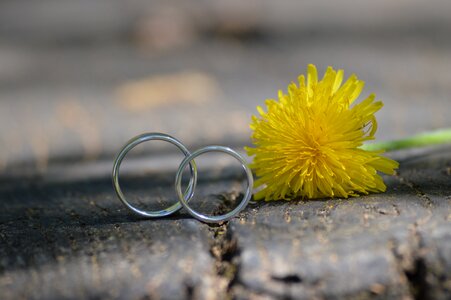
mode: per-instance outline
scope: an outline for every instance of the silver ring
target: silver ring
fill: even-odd
[[[176,174],[175,185],[176,192],[180,202],[185,209],[195,218],[204,222],[215,223],[226,221],[232,218],[247,206],[252,194],[253,184],[253,176],[251,171],[247,165],[245,159],[239,154],[231,148],[220,146],[208,146],[197,150],[184,158],[179,167]],[[188,205],[188,201],[184,198],[181,189],[181,181],[183,172],[186,167],[193,159],[202,154],[208,152],[214,152],[212,151],[226,153],[236,158],[241,164],[247,176],[248,185],[244,197],[238,206],[231,211],[223,215],[215,216],[209,216],[195,211]]]
[[[122,192],[119,182],[119,169],[123,159],[132,148],[144,142],[152,140],[160,140],[168,142],[178,147],[186,157],[190,155],[190,153],[184,145],[174,137],[161,133],[146,133],[137,136],[128,141],[128,142],[118,154],[114,162],[112,174],[113,186],[118,197],[126,207],[136,214],[146,217],[160,217],[167,216],[181,209],[182,205],[178,202],[165,209],[157,211],[147,211],[141,210],[131,205],[126,199]],[[196,166],[194,161],[190,162],[190,169],[191,177],[187,188],[185,192],[181,197],[187,202],[193,197],[197,181],[197,173]]]

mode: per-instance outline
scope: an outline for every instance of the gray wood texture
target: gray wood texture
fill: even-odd
[[[2,181],[0,211],[0,288],[3,299],[32,298],[36,299],[61,298],[134,298],[171,299],[183,298],[216,299],[234,298],[238,299],[387,298],[448,299],[450,294],[451,262],[451,222],[450,147],[429,149],[403,159],[404,153],[399,154],[402,166],[397,176],[385,178],[389,189],[386,193],[345,200],[339,199],[266,203],[252,203],[236,218],[226,224],[209,225],[198,222],[182,211],[173,217],[156,220],[145,220],[131,215],[113,195],[108,171],[109,164],[97,165],[96,169],[105,171],[103,176],[88,176],[82,179],[66,170],[64,179],[33,177]],[[242,180],[242,173],[228,170],[217,170],[201,174],[195,204],[198,209],[211,213],[220,213],[234,205],[237,194],[229,191]],[[145,204],[173,198],[172,186],[173,174],[162,172],[160,176],[147,174],[123,179],[128,192]]]
[[[396,176],[384,176],[388,192],[350,199],[301,200],[272,202],[253,202],[238,216],[225,224],[207,225],[192,219],[184,210],[168,218],[148,220],[131,215],[114,195],[110,175],[114,155],[131,136],[153,130],[175,135],[191,149],[213,143],[231,146],[240,151],[250,144],[248,122],[266,98],[272,98],[311,63],[317,64],[321,74],[328,64],[355,73],[367,83],[362,96],[374,92],[386,105],[377,115],[379,123],[378,139],[387,140],[451,125],[451,45],[450,2],[445,0],[400,2],[385,1],[363,4],[348,0],[332,7],[329,1],[151,1],[111,2],[107,1],[37,1],[0,1],[0,299],[451,299],[451,150],[450,145],[389,153],[402,164]],[[174,202],[173,179],[181,155],[171,148],[158,144],[137,149],[124,163],[122,182],[127,196],[140,207],[157,209]],[[202,162],[193,206],[206,213],[218,214],[232,208],[240,198],[243,175],[234,165],[212,157]]]

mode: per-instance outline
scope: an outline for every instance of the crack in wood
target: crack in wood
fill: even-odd
[[[303,280],[299,275],[295,274],[285,274],[287,275],[280,276],[272,275],[271,278],[273,280],[282,282],[286,284],[298,284],[303,282]]]
[[[405,278],[411,295],[413,299],[421,300],[422,299],[430,299],[428,292],[429,286],[426,279],[427,275],[427,269],[425,261],[422,255],[422,251],[425,247],[422,237],[418,230],[418,225],[415,223],[411,231],[409,247],[409,251],[403,253],[399,251],[400,245],[396,240],[392,240],[393,243],[391,249],[399,270]]]
[[[406,178],[404,177],[398,172],[395,176],[399,181],[402,184],[408,187],[413,191],[415,192],[416,196],[422,199],[423,204],[425,208],[431,209],[434,208],[434,204],[432,200],[426,195],[426,193],[421,190],[419,186],[410,181]]]
[[[240,255],[241,251],[238,245],[238,241],[230,227],[229,222],[218,226],[211,226],[213,233],[213,241],[210,248],[210,252],[215,261],[215,271],[226,293],[226,299],[233,299],[233,288],[238,282],[238,274],[240,266]]]

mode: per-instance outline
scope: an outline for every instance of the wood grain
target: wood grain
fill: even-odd
[[[225,224],[207,225],[192,219],[184,210],[167,219],[147,220],[131,215],[114,195],[110,178],[113,156],[128,139],[144,132],[159,131],[171,134],[183,141],[191,151],[208,144],[223,144],[239,150],[250,141],[249,121],[256,108],[304,72],[307,63],[316,63],[321,73],[328,65],[345,69],[347,76],[354,72],[367,83],[361,98],[373,92],[386,104],[377,115],[379,126],[378,139],[386,140],[451,125],[451,52],[449,0],[395,2],[386,0],[365,4],[347,0],[331,7],[330,1],[262,1],[262,6],[253,1],[136,1],[126,2],[44,0],[37,3],[19,0],[0,2],[0,299],[399,299],[451,299],[451,148],[446,146],[389,153],[402,164],[396,177],[384,177],[388,192],[350,199],[295,200],[290,202],[253,202],[238,216]],[[126,159],[132,174],[124,167],[121,182],[134,205],[156,210],[174,202],[174,169],[182,157],[174,151],[159,147],[138,151]],[[202,167],[193,205],[204,213],[219,214],[231,209],[239,198],[244,174],[212,158]]]

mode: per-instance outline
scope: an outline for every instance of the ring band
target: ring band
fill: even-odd
[[[168,208],[157,211],[149,211],[141,210],[135,207],[128,202],[122,192],[119,182],[119,171],[122,161],[129,151],[138,145],[144,142],[154,140],[160,140],[168,142],[178,147],[186,157],[190,156],[190,153],[186,147],[179,141],[175,138],[169,135],[161,133],[146,133],[137,136],[128,141],[128,142],[117,155],[113,165],[112,177],[114,189],[118,197],[126,207],[134,213],[141,216],[153,218],[154,217],[160,217],[167,216],[181,209],[182,205],[179,201]],[[197,181],[197,169],[194,161],[190,160],[189,164],[191,176],[188,186],[184,194],[180,196],[187,203],[193,196]],[[183,170],[186,166],[185,163]]]
[[[253,176],[251,171],[247,165],[245,160],[242,156],[232,149],[224,146],[208,146],[197,150],[184,158],[179,167],[176,174],[175,187],[177,195],[181,204],[193,217],[204,222],[215,223],[226,221],[232,218],[247,206],[252,194],[253,184]],[[246,174],[248,183],[244,197],[237,207],[231,211],[223,215],[215,216],[210,216],[197,212],[190,207],[181,190],[181,185],[182,175],[185,168],[189,164],[198,156],[208,152],[222,152],[230,155],[236,158],[241,164]]]

